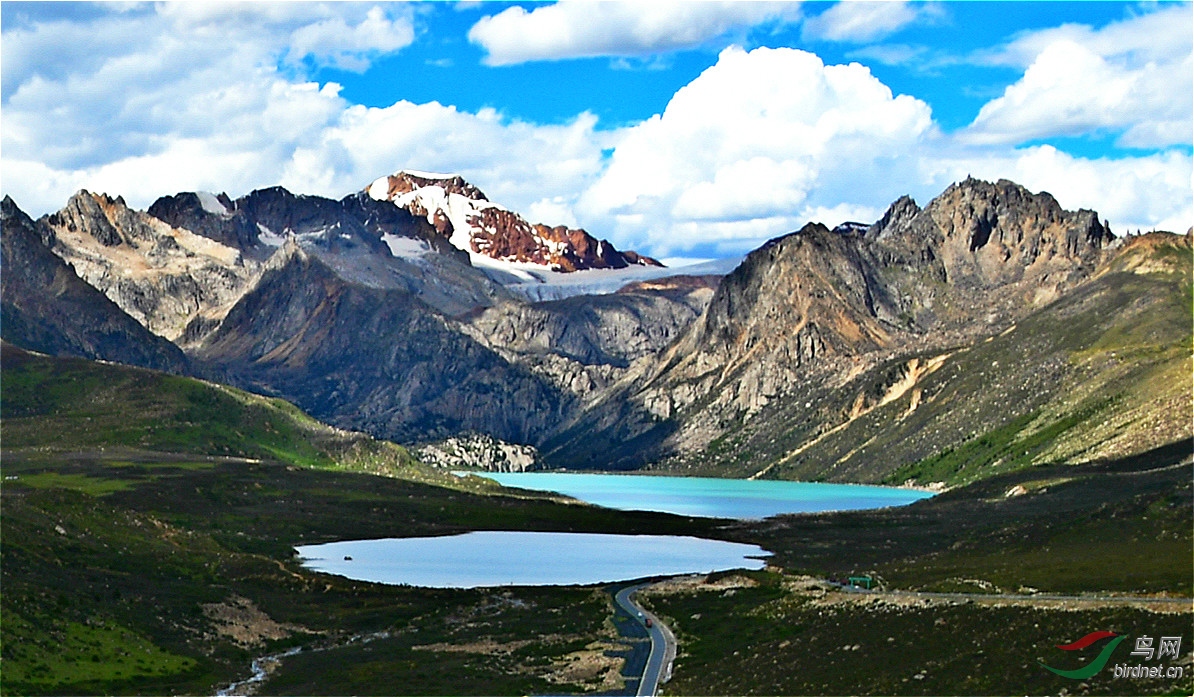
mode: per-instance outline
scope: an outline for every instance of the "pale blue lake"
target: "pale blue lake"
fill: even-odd
[[[345,541],[296,547],[306,568],[362,581],[442,588],[465,588],[513,585],[590,585],[650,577],[742,569],[762,569],[767,552],[758,546],[683,536],[594,534],[588,533],[484,531],[452,536]],[[758,519],[780,514],[902,506],[930,496],[928,492],[888,487],[837,484],[627,475],[556,473],[468,473],[487,477],[507,486],[560,493],[595,505],[624,510],[648,510],[703,517]]]
[[[512,585],[591,585],[656,576],[714,572],[733,569],[761,569],[770,553],[755,545],[681,536],[576,533],[483,531],[451,536],[346,541],[296,547],[305,568],[362,581],[441,588],[467,588]]]
[[[906,505],[931,496],[929,492],[894,487],[782,481],[576,473],[520,473],[458,472],[457,474],[473,474],[494,480],[505,486],[560,493],[592,504],[615,509],[664,512],[690,516],[747,519],[760,519],[780,514],[867,509]]]

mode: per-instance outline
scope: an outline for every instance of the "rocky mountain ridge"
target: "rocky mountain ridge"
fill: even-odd
[[[971,178],[952,185],[922,210],[907,196],[894,203],[883,217],[864,234],[877,265],[894,273],[894,284],[908,299],[901,302],[898,311],[911,315],[915,325],[927,328],[942,322],[950,324],[956,314],[967,322],[978,304],[993,304],[993,311],[1002,316],[1016,314],[1018,306],[1040,307],[1091,275],[1104,256],[1103,252],[1116,238],[1093,210],[1065,211],[1049,193],[1035,194],[1010,181],[987,182]],[[944,282],[963,302],[940,297],[926,282]],[[998,295],[989,292],[998,288],[1011,290]]]
[[[292,238],[309,253],[314,254],[347,278],[366,285],[398,289],[415,294],[437,310],[453,316],[512,297],[495,282],[472,269],[467,255],[446,242],[429,224],[400,209],[357,193],[337,201],[317,196],[296,195],[279,186],[258,190],[236,200],[220,195],[186,193],[158,199],[148,210],[149,214],[183,228],[195,230],[211,238],[235,243],[247,258],[265,260]]]
[[[256,274],[258,263],[243,257],[240,250],[182,228],[174,227],[148,214],[129,209],[122,198],[80,191],[59,211],[46,217],[43,222],[55,234],[52,251],[73,267],[82,279],[102,292],[147,329],[170,340],[179,340],[191,322],[199,318],[216,323],[230,308]]]
[[[1066,212],[1047,194],[1033,194],[1008,181],[991,183],[970,179],[952,186],[923,209],[907,198],[895,202],[882,219],[863,232],[854,228],[831,231],[817,223],[763,245],[722,281],[705,314],[655,362],[632,372],[541,448],[547,461],[569,466],[586,466],[584,459],[571,457],[579,443],[596,443],[606,459],[630,468],[663,461],[668,468],[704,468],[712,462],[737,463],[709,468],[708,473],[769,476],[773,464],[823,446],[823,439],[870,412],[902,401],[905,411],[914,411],[932,396],[918,385],[949,362],[958,349],[995,337],[1091,280],[1113,256],[1114,237],[1093,211]],[[750,456],[741,444],[754,438],[772,443],[790,441],[787,450],[764,444]],[[826,476],[838,462],[821,460],[801,476]],[[940,439],[944,447],[972,434],[968,431]],[[984,427],[996,427],[1001,419],[995,413]],[[1055,382],[1065,380],[1060,371],[1047,372]],[[838,457],[859,458],[847,448]]]
[[[234,200],[223,194],[185,193],[158,199],[147,212],[132,211],[121,198],[81,191],[59,212],[28,223],[85,283],[106,293],[133,321],[187,349],[202,375],[293,399],[323,418],[348,425],[356,418],[386,437],[411,440],[441,438],[462,428],[485,431],[509,440],[534,441],[584,397],[617,380],[630,361],[662,347],[702,310],[711,292],[706,281],[686,284],[680,293],[670,287],[606,297],[545,303],[536,311],[470,263],[469,257],[422,220],[391,204],[358,193],[339,200],[297,195],[275,186]],[[420,375],[403,390],[391,389],[410,370]],[[374,358],[389,354],[392,362],[379,369]],[[361,326],[375,327],[370,338],[362,339]],[[376,348],[372,356],[359,350],[361,344]],[[147,364],[130,352],[128,362]],[[562,351],[551,348],[563,336]],[[458,190],[472,191],[461,179]],[[518,397],[501,402],[504,392]]]
[[[726,278],[675,277],[643,281],[618,293],[529,304],[477,268],[452,238],[460,233],[391,200],[438,187],[448,199],[484,202],[484,194],[461,179],[420,179],[385,177],[383,201],[370,190],[337,201],[266,188],[235,200],[224,195],[182,194],[157,200],[148,213],[131,212],[120,199],[80,192],[62,212],[28,224],[41,245],[75,264],[82,279],[108,293],[132,317],[160,334],[168,329],[202,376],[291,400],[331,423],[410,443],[436,441],[467,432],[538,447],[545,466],[663,469],[716,475],[879,481],[938,453],[1019,423],[1016,439],[1068,425],[1069,453],[1085,452],[1097,418],[1136,435],[1140,423],[1154,423],[1150,437],[1104,434],[1113,449],[1152,446],[1181,431],[1181,408],[1166,387],[1147,399],[1124,376],[1147,385],[1178,365],[1171,351],[1189,322],[1158,325],[1160,359],[1138,360],[1116,373],[1100,348],[1105,335],[1131,334],[1149,313],[1169,318],[1189,268],[1162,264],[1174,244],[1120,243],[1093,211],[1065,212],[1049,194],[1034,194],[1010,182],[966,181],[953,185],[923,208],[907,197],[896,201],[874,225],[808,226],[756,249]],[[1114,385],[1121,413],[1072,386]],[[52,325],[52,307],[38,309]]]
[[[4,340],[38,352],[54,355],[69,355],[127,363],[177,373],[188,373],[191,369],[188,359],[176,345],[152,333],[98,290],[79,278],[72,267],[50,251],[56,242],[52,230],[33,221],[7,195],[0,204],[0,257],[3,261],[3,270],[0,274],[0,323]]]

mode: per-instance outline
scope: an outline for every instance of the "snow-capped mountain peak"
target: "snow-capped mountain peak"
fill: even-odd
[[[402,170],[394,174],[380,178],[372,183],[369,190],[370,196],[378,200],[392,199],[396,195],[413,192],[421,188],[434,187],[439,188],[448,194],[455,194],[477,201],[487,201],[485,194],[458,175],[452,174],[424,172],[413,170]]]
[[[417,216],[424,218],[454,246],[467,252],[478,265],[492,268],[495,263],[523,266],[529,264],[553,271],[568,272],[590,269],[616,269],[634,265],[661,266],[657,261],[631,251],[621,252],[608,242],[594,238],[584,230],[530,223],[519,214],[491,201],[476,187],[458,175],[417,172],[407,170],[375,180],[367,189],[367,195],[376,200],[387,200]]]

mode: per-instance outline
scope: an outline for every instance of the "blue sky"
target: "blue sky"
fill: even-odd
[[[133,206],[146,207],[158,196],[198,188],[238,195],[279,183],[296,192],[340,197],[400,168],[459,172],[496,200],[540,222],[581,226],[617,244],[662,257],[715,257],[737,254],[810,221],[871,220],[902,193],[923,203],[962,177],[1008,178],[1055,195],[1066,208],[1095,208],[1118,230],[1158,227],[1184,231],[1191,223],[1194,10],[1189,3],[1043,2],[834,3],[582,2],[568,3],[330,3],[2,4],[1,188],[34,216],[57,209],[79,187],[123,195]]]
[[[378,60],[369,71],[359,74],[329,67],[315,71],[315,79],[343,84],[345,98],[368,106],[385,107],[402,98],[417,102],[436,100],[470,110],[493,106],[509,116],[545,123],[566,121],[585,110],[595,112],[606,126],[631,125],[663,110],[674,93],[716,62],[717,54],[728,42],[715,40],[683,50],[646,54],[633,61],[596,57],[491,67],[483,64],[487,53],[482,46],[467,41],[468,30],[484,16],[499,14],[510,3],[492,3],[451,11],[424,12],[420,17],[419,51],[403,51]],[[1048,3],[1018,2],[961,2],[944,5],[921,21],[913,21],[877,42],[834,41],[814,36],[802,37],[801,23],[769,23],[731,37],[745,47],[788,46],[814,51],[827,63],[865,62],[879,79],[898,93],[911,93],[932,104],[937,120],[946,128],[964,127],[975,117],[982,104],[998,95],[1023,73],[1009,66],[988,66],[963,62],[968,55],[993,47],[1021,32],[1052,28],[1070,21],[1102,26],[1124,18],[1134,6],[1101,1]],[[866,52],[866,46],[913,47],[938,63],[884,64]],[[832,3],[804,3],[802,12],[815,15],[829,8]]]

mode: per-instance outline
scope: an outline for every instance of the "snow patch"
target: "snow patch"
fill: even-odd
[[[388,247],[392,256],[409,260],[420,259],[432,251],[429,243],[423,240],[387,233],[382,236],[382,240]]]
[[[383,201],[388,199],[389,184],[388,177],[381,177],[374,181],[370,186],[368,190],[368,194],[373,200]]]
[[[565,273],[551,270],[539,265],[522,263],[504,262],[487,259],[488,263],[474,263],[499,283],[535,302],[557,300],[580,295],[600,295],[614,293],[631,283],[684,275],[698,276],[707,275],[725,275],[738,266],[744,257],[735,257],[676,267],[631,266],[621,269],[591,269]],[[508,274],[504,278],[500,272]]]
[[[458,176],[452,173],[439,173],[424,171],[409,169],[403,169],[397,174],[406,174],[415,177],[426,179],[448,180]]]
[[[393,203],[402,208],[410,209],[412,203],[418,208],[426,211],[426,220],[434,225],[438,213],[442,213],[452,225],[452,233],[449,240],[452,245],[470,254],[474,261],[480,258],[488,258],[476,253],[472,247],[473,233],[481,229],[472,223],[479,215],[481,210],[491,208],[506,209],[487,201],[478,201],[456,193],[449,194],[443,187],[436,185],[428,185],[394,197]]]
[[[275,233],[266,226],[260,223],[257,223],[259,234],[258,238],[261,243],[273,247],[279,247],[283,245],[285,241],[284,237]]]
[[[487,200],[477,200],[458,193],[450,193],[440,184],[428,184],[408,192],[389,196],[389,177],[384,177],[372,182],[368,191],[370,197],[376,200],[389,200],[398,207],[415,212],[422,212],[428,222],[434,226],[439,218],[446,218],[452,228],[449,243],[468,254],[473,265],[482,268],[500,283],[539,283],[533,272],[551,273],[550,265],[495,259],[484,253],[489,242],[477,234],[493,235],[493,231],[476,224],[484,210],[495,209],[509,212],[505,207]],[[531,229],[537,243],[543,249],[560,254],[568,248],[565,242],[545,239]],[[427,179],[449,179],[457,175],[403,170],[398,175],[404,174]],[[480,250],[474,249],[474,240]]]
[[[328,238],[328,233],[331,228],[329,225],[324,227],[316,228],[306,232],[295,235],[296,239],[300,241],[305,241],[314,242]],[[294,234],[288,227],[285,232],[289,234]]]
[[[515,262],[499,260],[486,256],[470,252],[470,260],[473,266],[479,268],[497,282],[508,287],[514,287],[523,284],[535,284],[542,283],[540,274],[549,274],[553,273],[548,266],[522,262]]]
[[[677,256],[673,257],[659,258],[660,263],[667,267],[675,267],[696,265],[719,261],[718,259],[705,257],[684,257]]]
[[[577,295],[614,293],[627,284],[678,275],[724,275],[741,263],[741,258],[714,260],[699,264],[682,265],[671,268],[633,265],[623,269],[594,269],[572,272],[555,271],[550,265],[493,258],[483,253],[488,242],[479,233],[490,235],[494,232],[478,224],[485,209],[509,210],[490,201],[473,199],[458,193],[449,193],[442,185],[430,184],[390,197],[388,176],[373,181],[368,190],[369,196],[376,200],[390,200],[395,206],[423,215],[432,226],[446,218],[452,227],[449,241],[453,246],[467,253],[473,266],[481,270],[496,282],[535,301],[560,299]],[[429,249],[424,242],[386,234],[383,238],[394,257],[415,258],[423,256]],[[546,251],[561,254],[568,248],[567,242],[546,239],[532,227],[531,232],[537,244]],[[449,179],[455,175],[405,170],[399,173],[432,180]],[[598,241],[598,256],[605,252],[605,241]],[[473,248],[475,239],[480,252]]]
[[[219,200],[216,194],[209,192],[201,191],[196,193],[199,201],[204,211],[214,214],[224,216],[229,214],[228,210]]]

